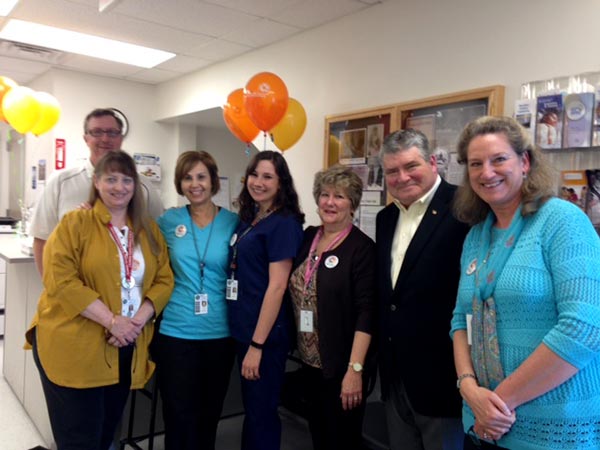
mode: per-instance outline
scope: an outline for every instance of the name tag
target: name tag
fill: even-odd
[[[238,298],[238,280],[233,279],[229,278],[231,279],[227,279],[226,292],[226,299],[229,300],[237,300]]]
[[[311,311],[305,310],[301,310],[300,315],[300,322],[299,327],[301,332],[308,332],[312,333],[314,331],[313,324],[313,312]]]
[[[197,315],[204,315],[208,313],[208,296],[205,292],[201,294],[196,294],[194,298],[194,314]]]

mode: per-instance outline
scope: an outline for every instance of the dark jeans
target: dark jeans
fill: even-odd
[[[165,425],[165,450],[214,450],[216,434],[235,356],[234,342],[231,338],[202,340],[188,340],[157,334],[155,340],[154,354],[157,365],[159,387],[163,404],[163,414]]]
[[[100,387],[79,389],[60,386],[49,380],[41,364],[37,350],[36,334],[34,329],[32,340],[34,360],[40,373],[40,377],[46,401],[53,435],[59,450],[107,450],[111,445],[129,393],[131,384],[131,365],[134,347],[119,348],[119,383],[112,385]]]
[[[302,389],[308,404],[308,420],[312,438],[314,450],[329,450],[334,449],[357,450],[363,450],[362,427],[366,401],[364,397],[360,406],[351,410],[343,410],[341,398],[340,399],[342,378],[338,377],[330,379],[324,378],[322,370],[304,365],[301,370]],[[366,392],[366,382],[363,378],[363,393]]]

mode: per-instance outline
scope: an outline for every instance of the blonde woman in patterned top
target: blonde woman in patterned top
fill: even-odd
[[[305,229],[303,244],[294,265],[289,288],[294,308],[297,331],[297,347],[303,363],[303,389],[309,402],[308,420],[315,449],[362,449],[362,423],[366,398],[365,388],[369,374],[365,367],[374,321],[374,307],[375,248],[372,240],[352,224],[353,215],[360,202],[363,187],[360,177],[347,167],[335,166],[316,174],[313,191],[322,225]]]

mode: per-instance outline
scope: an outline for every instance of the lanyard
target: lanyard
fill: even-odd
[[[232,259],[230,264],[230,268],[232,271],[231,277],[233,280],[235,271],[237,267],[238,244],[258,223],[265,219],[278,209],[276,208],[274,209],[270,209],[255,218],[248,228],[246,228],[242,234],[238,237],[232,245]]]
[[[130,289],[134,286],[132,274],[133,262],[133,233],[128,229],[127,238],[128,240],[126,248],[123,243],[117,234],[115,229],[113,225],[109,221],[108,226],[109,230],[113,239],[117,245],[119,251],[122,256],[124,262],[125,270],[125,277],[123,280],[123,287]]]
[[[213,204],[213,218],[210,225],[208,237],[206,243],[202,257],[201,258],[196,237],[195,230],[196,225],[193,221],[189,205],[187,208],[190,219],[190,223],[197,257],[199,261],[200,275],[200,294],[204,291],[203,283],[204,285],[204,271],[207,252],[212,233],[214,223],[216,219],[217,211],[217,207]]]
[[[306,265],[304,281],[304,287],[305,293],[310,283],[318,266],[319,257],[316,254],[316,249],[320,240],[321,240],[324,233],[323,231],[323,227],[320,227],[313,239],[309,252],[307,264]],[[325,253],[332,249],[335,245],[347,236],[351,232],[352,226],[352,222],[341,232],[334,239],[321,254]]]

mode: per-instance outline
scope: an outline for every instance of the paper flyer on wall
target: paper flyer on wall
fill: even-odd
[[[565,122],[563,135],[563,148],[573,148],[590,147],[592,140],[592,128],[594,117],[594,93],[589,92],[577,93],[567,95],[564,100],[565,118]]]
[[[561,94],[554,94],[550,95],[545,95],[537,97],[536,144],[545,149],[560,149],[562,146],[562,139],[563,117],[564,110],[563,105],[563,98]]]
[[[160,157],[154,154],[140,153],[134,153],[133,156],[137,168],[137,172],[149,178],[153,181],[161,181],[161,176]]]
[[[520,99],[515,101],[514,117],[516,121],[520,123],[527,131],[533,143],[535,140],[535,132],[536,112],[536,108],[537,104],[536,99]]]

